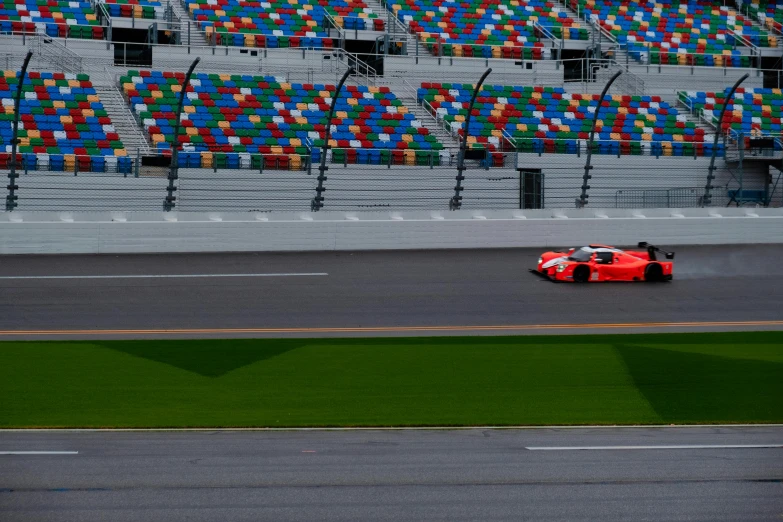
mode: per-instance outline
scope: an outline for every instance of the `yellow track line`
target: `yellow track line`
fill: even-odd
[[[655,328],[704,327],[782,326],[783,320],[772,320],[770,321],[730,321],[708,322],[661,322],[574,324],[553,324],[470,326],[406,326],[374,327],[320,327],[298,328],[192,328],[170,329],[93,329],[71,330],[0,330],[0,336],[33,335],[124,335],[130,334],[141,335],[164,334],[168,335],[187,334],[220,334],[253,333],[263,334],[276,333],[372,333],[395,332],[460,332],[483,331],[544,330],[593,329]]]

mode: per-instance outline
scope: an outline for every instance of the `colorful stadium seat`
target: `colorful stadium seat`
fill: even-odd
[[[452,0],[403,0],[399,3],[394,3],[391,8],[399,20],[410,27],[433,54],[451,56],[469,56],[490,58],[543,59],[544,45],[540,38],[547,32],[560,39],[587,40],[590,33],[577,22],[570,18],[562,8],[547,0],[513,0],[506,2],[499,0],[467,0],[457,3]]]
[[[783,31],[783,0],[739,0],[738,3],[742,12],[755,17],[772,32],[779,34]]]
[[[162,12],[162,8],[161,3],[157,0],[98,0],[104,4],[107,10],[112,17],[138,18],[145,19],[156,19],[156,10]]]
[[[33,34],[37,32],[45,32],[48,36],[92,39],[103,39],[105,34],[104,28],[100,26],[93,8],[89,2],[53,0],[0,0],[0,34],[17,33]]]
[[[780,151],[780,140],[783,136],[783,91],[779,89],[760,88],[752,89],[740,89],[735,94],[733,100],[728,104],[722,127],[723,132],[729,131],[742,132],[747,137],[759,135],[768,136],[777,138],[776,147]],[[721,93],[707,92],[679,92],[680,99],[696,113],[702,114],[705,119],[717,127],[721,109],[729,89]]]
[[[746,40],[759,47],[776,47],[777,38],[755,27],[752,22],[731,8],[706,0],[659,2],[650,1],[570,0],[571,6],[585,14],[585,18],[594,20],[616,37],[618,43],[626,45],[631,56],[637,59],[645,59],[648,52],[650,63],[662,64],[743,67],[751,66],[751,58],[734,49],[736,44],[743,45],[741,41]]]
[[[108,166],[118,165],[129,170],[130,162],[125,149],[98,97],[87,75],[44,72],[29,72],[24,84],[20,112],[18,152],[29,169],[42,168],[71,171],[78,170],[104,171]],[[2,71],[0,78],[0,100],[3,109],[0,113],[0,168],[7,168],[10,157],[14,108],[14,98],[18,84],[18,73],[14,71]]]
[[[206,33],[207,37],[218,45],[279,48],[286,47],[330,48],[334,45],[325,26],[325,13],[329,13],[337,25],[347,29],[384,30],[384,22],[361,0],[288,0],[252,1],[230,0],[191,0],[188,4],[188,11]]]
[[[186,151],[179,154],[180,166],[238,168],[240,160],[234,153],[247,157],[251,154],[267,155],[280,166],[283,162],[291,169],[303,167],[303,157],[312,153],[312,161],[319,162],[327,115],[335,85],[290,84],[274,77],[198,73],[192,78],[183,112],[182,130],[179,139]],[[387,163],[398,156],[415,160],[444,148],[386,87],[345,86],[337,103],[330,143],[333,161],[351,163]],[[173,141],[175,114],[184,74],[154,71],[130,71],[120,81],[133,110],[159,150],[169,150]]]
[[[504,148],[504,143],[523,152],[538,152],[575,153],[589,137],[592,123],[592,115],[597,107],[598,95],[566,93],[563,88],[547,87],[486,86],[479,93],[471,119],[468,141],[475,147],[484,147],[494,150]],[[631,96],[611,95],[604,99],[595,139],[595,152],[610,154],[697,155],[710,154],[712,144],[704,144],[704,131],[657,96]],[[436,117],[457,128],[461,135],[474,86],[465,84],[423,83],[418,92],[418,98],[434,111]]]

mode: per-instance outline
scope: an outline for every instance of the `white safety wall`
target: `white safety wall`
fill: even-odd
[[[732,209],[639,210],[487,211],[384,213],[377,212],[357,213],[326,212],[278,213],[33,213],[16,212],[0,214],[0,254],[114,253],[361,250],[544,247],[594,243],[632,245],[641,240],[667,245],[698,244],[746,244],[783,242],[783,209]]]

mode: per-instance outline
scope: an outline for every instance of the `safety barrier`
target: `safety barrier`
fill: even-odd
[[[90,213],[20,212],[0,214],[0,254],[105,253],[256,251],[292,251],[513,248],[518,247],[565,247],[592,242],[631,246],[640,240],[669,245],[778,243],[782,241],[783,209],[740,209],[630,210],[597,210],[577,209],[553,211],[538,210],[530,211],[356,212],[203,213],[123,212]]]

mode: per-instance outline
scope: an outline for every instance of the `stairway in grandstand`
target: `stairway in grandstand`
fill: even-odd
[[[415,115],[416,119],[422,122],[444,147],[449,148],[455,148],[459,147],[459,142],[456,135],[447,130],[445,122],[438,120],[422,105],[418,103],[417,96],[415,89],[406,84],[404,89],[395,89],[396,93],[405,106],[407,106],[409,111]]]
[[[605,34],[600,39],[600,44],[602,56],[607,56],[613,59],[620,65],[639,63],[629,56],[625,49],[621,48],[617,43],[607,38]],[[589,34],[589,41],[599,40],[602,34],[600,28],[593,26],[578,14],[569,4],[567,0],[559,0],[558,5],[572,18],[579,21]]]
[[[136,157],[137,150],[142,155],[150,154],[152,150],[146,136],[130,111],[126,101],[120,93],[116,85],[102,84],[95,84],[94,87],[118,134],[130,157]]]
[[[412,99],[406,96],[401,98],[403,102],[415,116],[418,120],[422,122],[437,139],[441,143],[447,148],[458,147],[459,143],[455,136],[444,127],[445,123],[436,120],[422,105],[418,105],[415,98]]]
[[[431,54],[425,47],[421,45],[419,39],[412,33],[408,29],[403,22],[398,19],[392,10],[386,7],[388,4],[383,0],[364,0],[369,7],[386,21],[386,27],[392,40],[401,41],[405,42],[407,50],[407,54],[411,56],[427,56]]]
[[[383,20],[386,31],[392,34],[401,32],[401,28],[399,26],[393,25],[394,17],[383,5],[379,0],[364,0],[364,2],[367,6],[369,8]]]
[[[737,10],[744,15],[751,21],[752,25],[762,31],[778,36],[777,41],[777,48],[783,48],[783,38],[777,33],[770,28],[764,25],[755,15],[748,13],[741,9]]]
[[[190,46],[207,46],[208,44],[204,35],[190,15],[186,7],[177,0],[173,0],[167,5],[170,5],[174,14],[189,26],[190,42]],[[187,27],[183,27],[181,35],[181,40],[183,44],[187,45],[188,41],[188,31]]]

